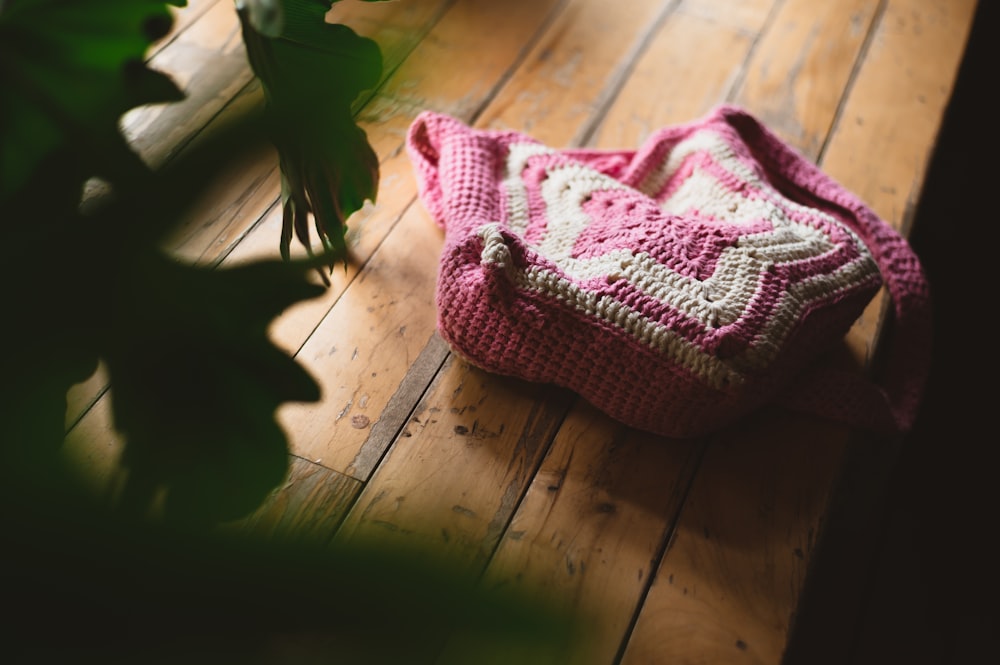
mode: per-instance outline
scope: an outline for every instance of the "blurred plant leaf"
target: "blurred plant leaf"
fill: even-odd
[[[40,231],[18,224],[7,233],[14,246],[27,248],[0,265],[0,290],[7,312],[17,322],[9,348],[19,350],[5,375],[12,379],[10,401],[18,412],[2,420],[3,460],[13,476],[54,478],[63,436],[67,389],[93,372],[99,357],[105,361],[112,388],[113,423],[125,439],[122,466],[128,470],[123,509],[149,510],[155,491],[167,489],[166,518],[205,524],[233,519],[251,512],[285,478],[288,462],[287,440],[275,420],[276,409],[285,401],[316,401],[319,387],[303,368],[268,339],[268,326],[286,307],[324,292],[308,276],[329,258],[306,261],[269,261],[224,270],[193,266],[173,260],[160,250],[161,235],[192,210],[217,172],[230,168],[238,147],[266,141],[259,110],[250,109],[213,128],[160,169],[149,170],[82,212],[75,207],[48,209],[44,179],[34,179],[0,209],[20,215],[43,209],[48,223]],[[56,480],[73,481],[72,468]],[[45,282],[39,280],[39,266],[46,266]]]
[[[154,490],[167,486],[167,515],[209,523],[246,515],[283,479],[288,463],[287,441],[274,416],[282,402],[318,400],[318,386],[302,367],[268,340],[267,327],[282,310],[323,290],[306,276],[343,258],[343,220],[376,192],[378,164],[363,132],[354,125],[350,106],[361,90],[378,82],[381,65],[378,47],[342,26],[326,24],[322,13],[331,3],[303,0],[281,14],[282,38],[264,39],[251,29],[246,32],[265,44],[270,70],[266,127],[283,148],[282,163],[289,185],[285,201],[302,240],[309,240],[304,220],[314,214],[324,247],[307,261],[284,260],[219,271],[174,262],[158,250],[163,234],[187,214],[213,176],[235,154],[231,147],[266,138],[258,114],[239,118],[195,142],[162,169],[151,171],[133,154],[116,127],[121,113],[138,104],[180,99],[182,95],[169,79],[147,68],[142,59],[148,46],[173,25],[168,5],[185,6],[182,0],[10,0],[0,5],[0,188],[0,217],[11,222],[11,246],[25,249],[3,265],[3,301],[16,322],[10,396],[18,417],[4,419],[5,459],[14,477],[27,468],[49,469],[64,430],[67,388],[88,376],[103,358],[111,380],[114,424],[124,436],[130,498],[146,502]],[[113,193],[78,209],[81,181],[93,175],[106,176]],[[42,265],[59,288],[48,299],[35,285]]]
[[[427,663],[537,664],[562,662],[581,632],[579,612],[571,613],[551,594],[527,593],[523,587],[490,588],[455,574],[454,569],[405,548],[365,545],[335,548],[294,546],[249,538],[224,538],[214,534],[108,517],[89,506],[30,505],[4,521],[4,599],[17,611],[4,621],[5,654],[13,654],[13,663],[100,663],[110,665],[172,665],[186,663],[388,665]],[[41,628],[58,628],[60,639],[39,640]],[[443,661],[437,657],[452,640],[459,642]]]
[[[5,386],[0,393],[5,410],[0,427],[2,464],[8,480],[23,477],[26,468],[47,471],[31,475],[31,483],[53,492],[65,478],[58,470],[58,452],[64,437],[68,388],[92,375],[98,364],[102,301],[92,298],[104,284],[100,274],[109,261],[110,251],[79,213],[81,186],[89,177],[100,175],[132,181],[148,177],[148,169],[128,147],[116,123],[124,111],[141,104],[182,99],[182,94],[168,77],[149,69],[142,61],[148,46],[168,33],[174,21],[168,5],[184,6],[185,0],[7,0],[0,3],[0,173],[0,214],[9,251],[0,268],[0,301],[10,325],[4,327],[4,344],[11,352],[4,363]]]
[[[270,37],[256,29],[250,15],[251,6],[245,3],[239,11],[248,58],[265,91],[271,137],[279,153],[282,181],[283,228],[280,245],[283,257],[288,258],[293,234],[311,255],[313,251],[309,228],[312,221],[323,251],[342,260],[346,259],[345,221],[368,200],[376,200],[380,164],[363,131],[355,123],[351,106],[362,91],[376,87],[382,70],[381,53],[376,43],[358,35],[346,25],[327,23],[324,16],[333,3],[325,0],[283,0],[280,12],[280,34]],[[270,34],[279,30],[273,23],[265,28]]]
[[[166,518],[209,523],[238,518],[253,510],[284,477],[288,462],[287,441],[274,416],[278,407],[286,401],[314,402],[320,398],[319,387],[305,369],[270,341],[267,330],[274,317],[297,302],[319,295],[324,288],[307,280],[307,272],[316,268],[312,263],[260,262],[229,269],[213,269],[182,264],[154,251],[128,255],[118,280],[111,327],[104,353],[111,381],[114,424],[127,440],[122,463],[129,471],[132,491],[139,493],[126,501],[146,499],[155,485],[167,487]]]
[[[100,312],[100,299],[93,300],[104,258],[100,249],[91,255],[91,238],[82,231],[73,200],[57,190],[29,188],[20,191],[13,202],[0,203],[0,219],[19,222],[7,224],[3,230],[9,250],[0,264],[0,301],[7,324],[0,329],[0,342],[7,351],[2,364],[3,381],[0,396],[0,472],[0,484],[23,478],[27,468],[45,471],[31,474],[31,485],[44,485],[48,491],[61,482],[57,458],[64,439],[68,388],[90,376],[97,369],[99,353],[96,337]],[[61,159],[42,161],[54,182],[60,182]],[[32,214],[46,223],[32,224]]]
[[[45,156],[70,143],[78,148],[69,152],[96,166],[98,173],[126,173],[135,164],[130,153],[121,153],[125,144],[108,140],[109,135],[118,135],[117,120],[126,111],[138,105],[181,100],[184,96],[169,78],[148,68],[143,60],[149,46],[168,33],[174,20],[167,5],[186,6],[186,0],[7,0],[0,5],[0,149],[0,202],[18,190],[35,170]]]

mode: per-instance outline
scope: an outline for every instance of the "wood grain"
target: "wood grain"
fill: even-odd
[[[168,8],[174,19],[170,32],[152,45],[146,55],[147,60],[166,47],[180,34],[193,25],[215,4],[221,0],[187,0],[186,6],[178,7],[171,5]]]
[[[712,440],[685,504],[671,544],[661,564],[630,639],[622,662],[628,665],[664,663],[779,663],[817,534],[829,488],[836,476],[843,435],[838,429],[821,428],[810,418],[767,412]]]
[[[747,0],[735,3],[730,0],[698,0],[694,2],[685,1],[680,8],[684,13],[704,19],[722,28],[733,28],[746,32],[751,35],[756,35],[771,15],[781,4],[781,0]]]
[[[835,119],[838,108],[875,16],[878,5],[870,0],[849,0],[821,3],[790,0],[781,4],[757,47],[741,85],[732,98],[733,102],[748,108],[773,131],[815,161]]]
[[[616,423],[589,406],[578,404],[566,418],[485,573],[483,583],[486,589],[513,590],[552,604],[575,621],[577,639],[563,646],[559,663],[613,663],[669,534],[670,519],[676,515],[697,462],[700,445],[691,441],[668,441],[633,431]],[[519,662],[524,657],[507,654],[507,662]],[[456,662],[447,650],[443,662]]]
[[[482,571],[497,544],[569,406],[570,395],[538,385],[491,376],[451,356],[382,462],[377,468],[335,538],[334,546],[380,546],[413,551],[412,556],[450,568],[459,580],[473,581]]]
[[[297,353],[296,358],[319,382],[324,399],[316,404],[287,404],[280,410],[280,420],[289,433],[292,450],[298,455],[317,460],[332,469],[347,472],[365,444],[374,424],[382,424],[382,413],[433,333],[435,326],[434,289],[437,257],[442,240],[415,211],[405,216]]]
[[[294,456],[290,460],[290,467],[284,483],[273,491],[256,511],[242,519],[220,525],[220,532],[240,532],[255,538],[297,546],[304,545],[317,547],[325,544],[337,528],[360,489],[360,482],[311,462]]]
[[[80,485],[96,496],[105,497],[109,505],[113,505],[114,501],[124,482],[123,472],[119,465],[119,461],[124,448],[124,442],[115,428],[112,416],[110,394],[106,392],[67,434],[62,451],[67,466],[77,478]]]
[[[150,59],[149,66],[170,76],[185,94],[185,99],[180,102],[139,107],[124,115],[121,122],[122,131],[133,147],[148,164],[155,167],[161,165],[185,146],[252,78],[240,32],[239,22],[233,3],[221,1],[215,3],[192,25],[181,33],[162,50]]]
[[[629,3],[629,12],[625,13],[611,3],[588,0],[580,0],[566,5],[527,55],[523,64],[479,118],[476,124],[484,128],[513,129],[530,134],[537,140],[557,148],[578,144],[598,116],[606,99],[619,85],[631,63],[633,54],[638,52],[661,16],[671,10],[676,3],[659,0],[637,0]]]
[[[864,67],[859,70],[820,162],[822,168],[868,204],[880,216],[901,231],[908,234],[924,184],[925,176],[962,56],[976,6],[975,0],[943,1],[919,0],[889,1],[869,47]],[[888,302],[884,291],[872,302],[846,339],[856,357],[870,363],[883,326]]]
[[[655,131],[665,126],[691,121],[705,114],[715,105],[725,100],[734,84],[742,75],[744,65],[753,45],[755,36],[763,25],[763,12],[749,13],[745,23],[736,23],[736,17],[727,15],[729,20],[720,24],[714,18],[706,17],[707,8],[702,7],[702,2],[688,2],[681,5],[658,32],[646,51],[637,60],[631,74],[605,115],[589,143],[595,147],[604,149],[637,148]]]

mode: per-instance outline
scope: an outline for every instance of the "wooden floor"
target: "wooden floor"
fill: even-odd
[[[272,330],[273,340],[307,368],[323,387],[321,403],[287,405],[276,416],[289,437],[289,478],[258,511],[226,528],[333,547],[373,544],[445,566],[456,578],[537,595],[577,620],[583,632],[548,662],[642,665],[649,663],[781,663],[793,638],[799,607],[833,507],[845,505],[843,476],[869,439],[840,426],[770,409],[719,435],[697,440],[665,440],[620,426],[566,392],[488,375],[453,356],[435,332],[434,285],[442,234],[421,205],[403,143],[406,128],[421,109],[450,113],[477,127],[520,129],[553,146],[634,147],[660,126],[695,119],[723,100],[744,106],[905,233],[909,231],[976,8],[976,0],[632,0],[626,4],[595,0],[395,0],[379,4],[344,0],[328,17],[378,41],[385,59],[385,80],[357,116],[382,162],[378,200],[349,220],[352,264],[335,272],[326,295],[285,312]],[[229,0],[193,0],[179,12],[175,30],[151,55],[151,66],[172,75],[188,95],[183,104],[135,110],[124,119],[125,132],[149,163],[164,164],[201,132],[243,105],[261,103],[262,94],[247,65],[234,8]],[[220,268],[277,254],[281,221],[277,159],[267,149],[219,178],[206,202],[168,243],[175,256]],[[110,392],[101,372],[70,393],[67,448],[100,492],[120,483],[120,445],[110,424]],[[851,331],[847,345],[862,363],[872,362],[883,325],[885,298],[879,297]],[[495,653],[470,658],[458,640],[444,644],[435,662],[531,662],[532,654],[506,661]]]

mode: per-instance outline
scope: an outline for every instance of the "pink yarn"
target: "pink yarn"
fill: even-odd
[[[765,404],[775,402],[851,423],[884,430],[905,431],[910,427],[922,394],[929,359],[930,297],[921,265],[905,240],[861,202],[740,108],[721,106],[699,121],[659,130],[638,151],[556,150],[518,132],[476,130],[451,117],[425,110],[410,127],[407,145],[425,207],[447,234],[437,282],[438,331],[457,354],[487,371],[568,387],[622,423],[662,435],[686,438],[715,431]],[[840,340],[884,283],[892,296],[900,332],[884,389],[863,378],[825,367],[816,359]]]

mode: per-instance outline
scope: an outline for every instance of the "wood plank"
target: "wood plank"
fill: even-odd
[[[685,507],[674,543],[668,551],[630,641],[624,663],[646,663],[703,658],[708,662],[779,662],[806,576],[806,569],[852,435],[845,427],[777,412],[758,421],[749,440],[738,443],[713,442]],[[920,46],[893,44],[882,58],[874,47],[861,55],[864,59],[845,106],[863,116],[870,103],[874,110],[884,108],[875,90],[858,90],[870,76],[888,87],[894,65],[886,65],[904,51],[954,63],[963,42],[960,35],[927,27],[896,37],[918,41]],[[898,150],[896,145],[840,135],[841,120],[824,156],[844,151],[854,158],[865,155],[875,163]],[[902,8],[893,3],[878,23],[873,45],[890,38],[887,19]],[[865,319],[850,332],[867,349],[874,347],[874,327],[862,327]],[[666,650],[659,636],[667,632],[687,635],[686,646]],[[845,172],[827,167],[826,159],[820,164],[849,188],[862,180],[844,179]],[[728,501],[718,495],[720,487],[730,487],[746,500]],[[896,82],[895,94],[917,97],[904,78]],[[922,164],[933,144],[933,135],[926,134],[914,144],[923,146]],[[822,137],[827,120],[810,113],[816,136]],[[698,595],[677,593],[679,579],[691,591],[697,583]],[[908,172],[892,185],[903,188],[913,182]],[[775,509],[757,514],[741,508],[771,505]],[[939,72],[938,84],[952,81],[953,70]],[[715,557],[709,567],[698,568],[711,551]],[[836,34],[820,39],[821,44],[836,40]],[[708,548],[710,540],[723,543],[723,547]],[[769,503],[757,500],[768,493]],[[930,127],[940,122],[931,115]],[[727,470],[740,472],[730,479]],[[712,539],[701,538],[706,529]],[[663,583],[673,575],[674,584]]]
[[[66,397],[67,405],[64,425],[67,432],[76,427],[80,420],[96,403],[101,398],[108,386],[108,376],[105,364],[101,361],[93,374],[85,380],[70,387]]]
[[[781,3],[774,0],[745,0],[735,3],[730,0],[686,0],[679,9],[685,13],[704,19],[722,28],[728,27],[747,32],[752,35],[756,35],[760,28],[768,19],[769,15],[779,7]],[[695,53],[700,51],[690,51]]]
[[[339,525],[360,490],[361,482],[298,457],[291,456],[288,474],[284,483],[273,491],[256,511],[242,519],[220,525],[219,530],[223,533],[231,532],[246,535],[256,539],[295,545],[321,546],[326,543]]]
[[[369,478],[394,439],[401,434],[406,435],[402,425],[410,419],[414,406],[438,373],[443,363],[448,358],[448,347],[436,332],[410,365],[403,380],[383,410],[376,422],[372,424],[371,431],[356,455],[347,466],[347,472],[353,476],[363,478]]]
[[[253,513],[243,518],[219,525],[219,533],[242,533],[254,538],[298,545],[318,546],[327,542],[338,526],[360,490],[360,481],[289,454],[289,468],[283,483],[272,492]],[[125,443],[113,426],[110,400],[104,399],[99,402],[67,437],[63,451],[66,464],[83,488],[104,501],[110,509],[116,505],[128,480],[128,471],[119,464]],[[148,506],[148,518],[159,518],[159,504]]]
[[[354,461],[365,446],[374,427],[387,428],[393,437],[405,421],[406,413],[397,413],[389,420],[382,414],[433,334],[436,321],[434,294],[436,258],[440,252],[441,239],[412,208],[391,234],[301,348],[295,358],[320,382],[323,398],[321,402],[309,404],[288,403],[279,410],[280,423],[289,434],[293,452],[311,459],[320,459],[328,467],[363,478],[371,470],[358,468]],[[287,314],[311,313],[310,302]],[[444,357],[428,359],[435,370]],[[412,395],[411,409],[423,390]]]
[[[835,119],[837,109],[863,44],[869,33],[878,5],[871,0],[846,0],[839,2],[820,3],[789,1],[782,4],[772,19],[766,36],[759,45],[741,85],[732,98],[733,102],[751,109],[754,115],[780,136],[815,161]]]
[[[808,482],[828,488],[834,479],[841,452],[841,431],[817,427],[813,419],[791,414],[766,412],[712,440],[685,504],[671,545],[659,568],[625,652],[623,664],[692,662],[707,663],[780,663],[792,613],[797,601],[825,504],[826,492],[816,492]],[[777,466],[770,473],[760,472],[764,462]]]
[[[721,24],[710,2],[685,2],[666,22],[647,50],[637,61],[631,74],[589,142],[593,147],[605,149],[637,148],[654,132],[664,126],[687,122],[702,116],[717,104],[725,100],[731,89],[742,76],[742,66],[753,45],[756,34],[762,27],[766,13],[762,7],[747,15],[747,22],[738,23],[728,12],[720,12],[727,20]],[[700,55],[696,58],[690,57],[695,51]]]
[[[463,0],[452,4],[426,44],[421,45],[420,53],[408,58],[380,90],[378,100],[362,114],[363,119],[378,126],[379,133],[398,139],[400,146],[410,123],[419,110],[432,109],[471,121],[496,93],[498,84],[524,55],[524,51],[534,40],[533,36],[549,19],[559,3],[549,0],[537,3],[508,3],[502,6],[477,0]],[[476,66],[455,67],[456,61],[471,62]]]
[[[178,35],[199,20],[201,16],[221,0],[187,0],[186,4],[181,7],[170,6],[169,10],[174,17],[174,24],[170,34],[155,45],[154,51],[148,54],[149,56],[166,46]]]
[[[865,67],[859,72],[821,160],[822,168],[872,207],[877,214],[902,232],[908,234],[922,190],[928,166],[967,40],[977,1],[894,0],[888,3],[870,46]],[[883,293],[868,308],[859,324],[849,334],[848,341],[857,356],[870,361],[884,317],[887,296]]]
[[[205,126],[252,78],[240,32],[239,20],[231,2],[217,2],[166,47],[150,59],[151,67],[170,76],[186,95],[184,100],[174,103],[142,106],[123,115],[120,125],[123,133],[133,147],[148,164],[155,167],[163,164]]]
[[[67,434],[62,450],[62,456],[67,466],[82,487],[95,496],[102,497],[111,505],[123,486],[124,476],[119,463],[124,447],[124,441],[114,427],[109,396],[105,393],[87,412]]]
[[[671,517],[677,512],[696,464],[700,445],[691,441],[671,441],[630,430],[585,404],[575,407],[562,425],[482,580],[487,590],[513,590],[551,605],[575,621],[574,641],[561,647],[558,663],[613,663],[666,540]],[[440,663],[470,662],[462,642],[450,642]],[[495,662],[525,662],[532,654],[504,652]]]
[[[188,0],[184,7],[169,6],[168,8],[174,20],[170,33],[152,45],[146,55],[147,61],[159,52],[165,48],[183,32],[198,21],[204,13],[221,0]]]
[[[562,391],[552,394],[545,387],[489,375],[451,356],[388,453],[389,459],[378,466],[335,538],[334,546],[388,547],[409,550],[414,558],[449,568],[458,580],[473,581],[482,570],[537,469],[540,459],[559,426],[572,396]],[[520,402],[527,408],[494,408]],[[548,409],[540,403],[549,395]]]
[[[164,237],[161,244],[167,253],[186,263],[205,265],[218,265],[269,210],[277,206],[280,195],[280,173],[277,151],[268,140],[249,141],[231,155],[231,159],[213,177]],[[259,80],[253,79],[226,106],[188,145],[193,150],[203,138],[211,136],[234,118],[261,107],[265,100]],[[277,254],[280,236],[280,230],[270,238]]]
[[[618,9],[605,4],[596,6],[588,0],[568,4],[534,47],[515,77],[504,87],[477,121],[479,127],[497,129],[517,129],[552,147],[567,147],[579,144],[603,110],[603,105],[625,77],[635,55],[643,48],[646,36],[651,33],[659,21],[672,10],[677,2],[669,0],[658,2],[647,0],[631,2],[629,16],[620,18]]]
[[[349,27],[358,34],[373,40],[379,45],[383,62],[383,83],[407,59],[417,44],[421,43],[427,34],[456,1],[454,0],[419,0],[407,2],[336,2],[331,8],[326,17],[327,22],[342,24]]]
[[[924,180],[928,163],[954,84],[968,38],[977,0],[889,0],[869,48],[865,65],[857,75],[822,160],[823,169],[858,194],[881,215],[905,231]]]

